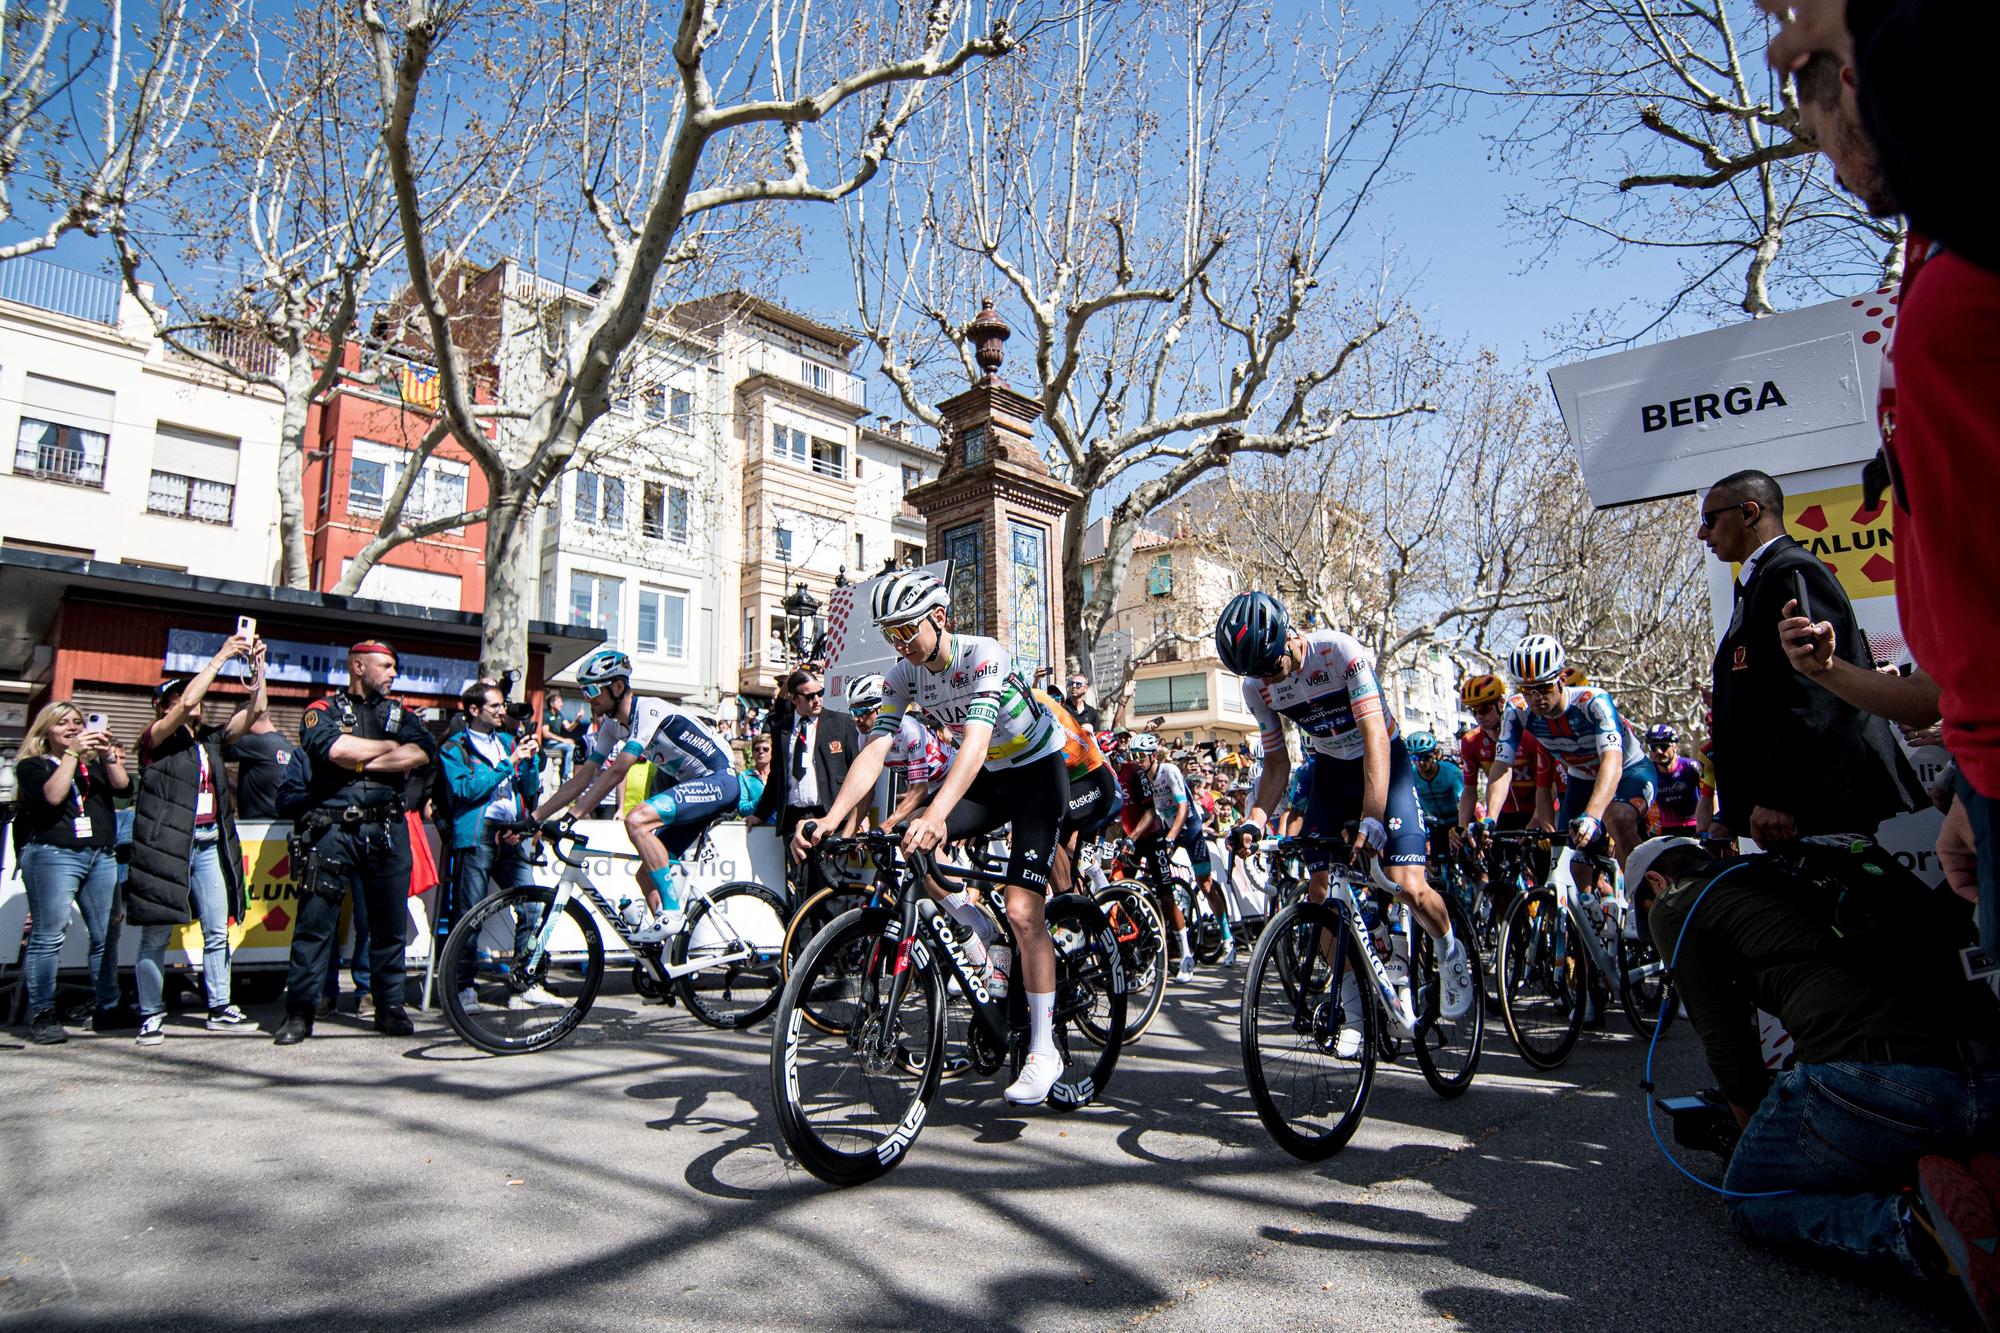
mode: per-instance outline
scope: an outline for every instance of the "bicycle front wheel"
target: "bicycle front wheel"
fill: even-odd
[[[1340,972],[1353,969],[1352,940],[1339,911],[1323,904],[1299,903],[1278,912],[1260,936],[1248,968],[1240,1017],[1240,1043],[1247,1085],[1259,1117],[1278,1145],[1301,1160],[1320,1161],[1340,1150],[1356,1132],[1364,1116],[1376,1062],[1375,1013],[1367,983],[1340,984]]]
[[[1415,1048],[1418,1064],[1427,1082],[1441,1098],[1458,1097],[1471,1086],[1481,1055],[1485,1014],[1483,999],[1483,960],[1478,949],[1471,918],[1457,896],[1444,897],[1454,936],[1464,945],[1472,974],[1473,1000],[1467,1011],[1455,1020],[1444,1017],[1440,1009],[1442,993],[1437,943],[1419,931],[1418,966],[1423,998]]]
[[[1663,1037],[1666,1028],[1671,1027],[1679,1002],[1671,973],[1652,942],[1627,939],[1620,936],[1615,960],[1620,970],[1619,985],[1621,1003],[1629,1025],[1641,1038],[1651,1038],[1657,1029]]]
[[[546,951],[536,955],[533,947],[556,895],[550,888],[524,887],[488,895],[461,919],[446,938],[440,976],[442,1012],[449,1026],[462,1040],[489,1053],[507,1055],[546,1049],[566,1039],[588,1014],[604,978],[604,952],[598,926],[580,901],[572,898],[557,921]]]
[[[945,993],[936,965],[918,953],[915,942],[894,940],[885,933],[895,918],[886,911],[853,910],[832,921],[806,947],[785,986],[777,1011],[771,1055],[771,1095],[783,1140],[794,1158],[816,1177],[832,1185],[853,1185],[878,1177],[894,1167],[916,1139],[940,1079],[945,1035]],[[809,1003],[816,1017],[809,1024],[804,1016]]]
[[[1510,1035],[1525,1061],[1537,1069],[1554,1069],[1567,1060],[1581,1033],[1589,981],[1589,967],[1581,935],[1550,889],[1518,895],[1503,922],[1497,946],[1502,1014]]]
[[[1094,898],[1118,942],[1126,987],[1127,1013],[1124,1043],[1130,1045],[1145,1033],[1162,1006],[1166,981],[1165,926],[1156,906],[1143,890],[1128,884],[1115,884],[1099,891]],[[1090,1040],[1102,1044],[1103,1031],[1092,1024],[1082,1029]]]
[[[683,930],[673,939],[670,960],[675,970],[694,962],[700,969],[678,977],[676,984],[682,1001],[699,1020],[721,1029],[738,1029],[755,1024],[773,1012],[783,991],[782,960],[787,912],[783,898],[763,885],[749,880],[727,883],[689,905]]]

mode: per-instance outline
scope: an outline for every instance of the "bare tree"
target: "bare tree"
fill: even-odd
[[[1432,67],[1441,60],[1444,13],[1435,10],[1410,23],[1367,30],[1339,10],[1283,25],[1244,0],[1156,0],[1152,3],[1084,6],[1008,65],[988,67],[955,90],[951,116],[902,155],[886,188],[847,210],[860,321],[909,412],[942,427],[931,401],[978,374],[957,334],[972,295],[994,290],[1028,342],[1026,393],[1042,403],[1052,472],[1082,492],[1064,527],[1064,635],[1072,665],[1087,664],[1111,614],[1144,516],[1238,457],[1285,454],[1334,441],[1354,424],[1422,410],[1421,399],[1370,399],[1351,384],[1355,359],[1384,331],[1409,318],[1386,280],[1341,289],[1343,246],[1403,144],[1430,122]],[[1112,496],[1107,553],[1089,597],[1081,585],[1084,533],[1094,508]]]
[[[191,113],[211,79],[211,64],[223,22],[194,0],[161,0],[142,17],[129,16],[125,0],[110,0],[86,16],[72,13],[68,0],[44,0],[39,8],[0,0],[0,229],[25,232],[0,240],[0,262],[52,249],[71,232],[100,236],[132,210],[168,189],[184,159],[177,149]]]
[[[1539,264],[1552,262],[1571,241],[1581,241],[1600,265],[1637,250],[1668,254],[1680,272],[1677,291],[1624,308],[1594,311],[1579,340],[1631,342],[1687,316],[1710,319],[1732,308],[1753,316],[1895,279],[1901,266],[1901,231],[1893,220],[1873,219],[1834,186],[1831,169],[1799,130],[1794,85],[1765,64],[1766,19],[1749,0],[1516,0],[1499,8],[1490,30],[1501,94],[1519,109],[1508,128],[1495,136],[1503,161],[1535,183],[1511,204]]]

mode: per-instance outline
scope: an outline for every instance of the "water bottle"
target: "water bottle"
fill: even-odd
[[[1383,950],[1384,969],[1392,984],[1399,988],[1407,985],[1409,968],[1407,955],[1408,943],[1407,934],[1394,928],[1403,914],[1399,910],[1392,908],[1390,914],[1385,914],[1384,937],[1380,945]]]
[[[990,970],[988,981],[988,996],[995,1001],[1004,1001],[1007,994],[1012,957],[1011,947],[993,944],[988,951]]]
[[[647,911],[643,902],[635,901],[628,896],[621,898],[617,906],[618,914],[621,920],[628,929],[635,930],[640,928],[646,923]]]

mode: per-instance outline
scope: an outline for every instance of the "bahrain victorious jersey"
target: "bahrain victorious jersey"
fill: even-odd
[[[1264,754],[1272,754],[1284,746],[1282,717],[1299,726],[1311,751],[1335,760],[1358,763],[1364,755],[1359,720],[1372,715],[1381,717],[1391,740],[1397,735],[1397,720],[1385,711],[1371,656],[1355,638],[1336,631],[1318,631],[1305,636],[1304,662],[1297,672],[1270,685],[1249,676],[1243,679],[1243,699],[1261,729]]]
[[[658,698],[633,696],[629,727],[610,717],[600,721],[592,735],[592,758],[601,765],[621,748],[652,763],[673,783],[729,772],[732,768],[730,747],[717,734],[693,716]]]
[[[1524,735],[1531,736],[1542,744],[1570,776],[1594,780],[1604,754],[1617,750],[1627,770],[1646,758],[1634,734],[1624,726],[1609,695],[1593,688],[1565,686],[1565,707],[1554,718],[1544,718],[1521,704],[1510,703],[1502,721],[1494,759],[1513,765]]]
[[[951,663],[940,673],[899,658],[885,674],[883,703],[870,736],[895,736],[904,713],[915,706],[942,726],[986,722],[993,728],[983,765],[996,770],[1020,767],[1062,750],[1063,736],[1047,710],[1037,703],[1012,668],[1010,655],[996,640],[980,636],[953,635]]]

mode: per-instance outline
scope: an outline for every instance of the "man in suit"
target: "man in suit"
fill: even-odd
[[[775,824],[781,841],[788,842],[796,826],[804,820],[823,814],[844,780],[861,741],[852,718],[846,713],[825,711],[823,684],[818,675],[801,669],[788,678],[784,687],[794,709],[788,724],[774,734],[775,747],[771,777],[748,822],[753,826],[763,822]]]
[[[1862,713],[1793,669],[1777,629],[1802,582],[1813,618],[1833,624],[1841,654],[1865,669],[1874,665],[1843,589],[1823,562],[1784,532],[1784,495],[1773,477],[1750,469],[1723,477],[1704,496],[1698,534],[1718,559],[1739,565],[1732,616],[1713,663],[1713,760],[1716,776],[1718,839],[1745,833],[1767,847],[1818,833],[1872,832],[1882,820],[1917,807],[1921,788],[1884,720]]]

